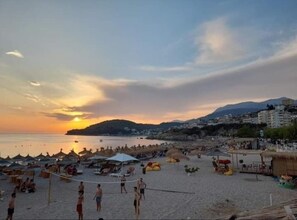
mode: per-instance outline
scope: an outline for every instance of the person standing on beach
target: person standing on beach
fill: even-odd
[[[81,193],[81,192],[84,193],[84,186],[83,181],[81,181],[79,187],[78,188],[78,192]]]
[[[138,193],[138,188],[136,187],[134,187],[134,205],[136,218],[137,220],[140,214],[140,198],[141,196],[139,192]]]
[[[79,195],[77,203],[77,207],[76,209],[78,213],[78,218],[79,220],[83,220],[83,210],[82,206],[84,199],[84,195],[83,197],[84,192],[82,190],[81,192],[80,190]]]
[[[6,220],[11,220],[13,219],[13,215],[15,206],[15,203],[16,193],[12,193],[11,196],[8,206],[8,214]]]
[[[140,199],[142,199],[142,195],[144,200],[145,200],[145,196],[144,191],[145,193],[146,184],[143,180],[143,178],[140,178],[139,183],[138,181],[138,186],[140,193]]]
[[[99,185],[98,183],[95,195],[93,199],[96,199],[97,209],[98,213],[99,212],[101,211],[101,207],[102,195],[103,194],[102,191],[100,183]]]
[[[127,191],[125,187],[125,185],[126,179],[124,175],[121,177],[121,194],[123,190],[127,193]]]

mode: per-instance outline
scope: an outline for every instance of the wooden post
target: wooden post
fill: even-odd
[[[238,154],[236,152],[236,159],[237,169],[239,169],[238,162]]]
[[[48,205],[50,205],[51,197],[51,180],[52,176],[50,172],[49,175],[49,182],[48,195]]]

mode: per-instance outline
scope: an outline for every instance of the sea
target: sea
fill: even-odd
[[[36,156],[41,153],[45,155],[47,152],[51,155],[57,153],[61,150],[65,153],[69,153],[72,149],[77,153],[83,150],[85,148],[92,149],[94,153],[97,149],[110,147],[113,148],[125,146],[127,145],[128,147],[141,145],[150,145],[166,143],[166,141],[154,140],[150,140],[143,136],[81,136],[58,134],[0,134],[0,157],[4,158],[8,156],[13,157],[18,154],[25,156],[29,154],[31,156]]]

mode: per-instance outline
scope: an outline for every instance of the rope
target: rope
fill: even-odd
[[[188,192],[180,191],[170,190],[158,189],[150,188],[146,188],[147,190],[158,191],[167,192],[176,193],[191,194],[195,194],[195,192]]]
[[[68,179],[72,181],[80,182],[83,181],[85,183],[92,183],[99,184],[97,183],[104,184],[117,184],[121,183],[121,181],[111,182],[92,181],[77,179],[70,177],[65,176],[50,172],[52,175],[66,179]],[[124,182],[128,183],[131,182],[131,183],[139,181],[136,178],[136,180],[126,181]]]

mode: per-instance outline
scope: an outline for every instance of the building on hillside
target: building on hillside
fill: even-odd
[[[246,117],[245,115],[242,119],[242,122],[245,123],[258,124],[258,117],[252,117],[248,115]]]
[[[285,110],[285,106],[283,105],[276,105],[274,109],[270,110],[264,110],[259,112],[258,115],[258,123],[266,123],[268,128],[269,127],[272,128],[276,128],[290,125],[292,121],[291,113]]]
[[[260,124],[264,123],[268,125],[270,121],[270,115],[268,110],[262,110],[264,111],[260,111],[258,114],[258,124]]]

